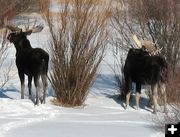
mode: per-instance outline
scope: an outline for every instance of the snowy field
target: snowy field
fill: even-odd
[[[115,87],[115,82],[114,75],[109,65],[113,66],[114,62],[113,56],[109,49],[101,65],[95,82],[93,86],[91,87],[90,92],[84,106],[80,107],[72,108],[66,108],[53,105],[51,101],[54,94],[50,84],[49,85],[48,90],[47,103],[39,106],[34,106],[33,102],[28,99],[28,92],[26,86],[25,93],[25,99],[23,100],[20,99],[20,82],[17,74],[17,70],[15,66],[15,49],[12,44],[9,50],[8,48],[9,53],[8,57],[6,61],[8,62],[13,61],[13,67],[10,76],[10,80],[4,88],[0,90],[0,137],[162,137],[165,135],[158,131],[152,121],[153,114],[151,109],[146,107],[147,103],[147,98],[142,98],[141,106],[141,110],[135,111],[134,98],[132,104],[131,102],[131,107],[127,110],[124,109],[124,103],[117,99],[119,93],[117,91]],[[33,47],[40,47],[46,50],[48,49],[47,34],[47,27],[42,32],[37,34],[33,34],[28,37]],[[33,92],[35,95],[35,89],[33,86]],[[27,86],[27,80],[26,83]]]
[[[48,92],[47,102],[45,105],[35,106],[28,98],[27,86],[26,88],[26,99],[22,100],[20,98],[20,84],[17,73],[17,70],[14,63],[10,76],[10,80],[6,86],[0,91],[0,137],[41,137],[39,136],[48,137],[133,137],[154,137],[163,136],[163,134],[158,132],[152,122],[151,113],[152,110],[146,107],[147,99],[143,97],[142,102],[141,109],[138,111],[134,109],[134,102],[128,110],[124,110],[124,105],[121,101],[117,99],[119,93],[115,90],[115,84],[114,75],[111,69],[107,63],[111,65],[114,63],[112,53],[109,51],[105,58],[100,67],[99,73],[95,83],[91,89],[86,102],[85,101],[85,106],[81,107],[71,108],[65,108],[56,106],[51,103],[51,101],[53,98],[53,91],[49,83]],[[33,34],[27,38],[31,41],[33,47],[39,47],[47,49],[47,42],[45,42],[46,34],[44,29],[41,33],[37,34]],[[13,45],[10,46],[8,60],[14,60],[15,56],[15,51]],[[44,43],[39,42],[44,40]],[[32,91],[35,91],[34,87]]]

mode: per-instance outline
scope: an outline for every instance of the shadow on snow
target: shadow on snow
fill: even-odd
[[[119,104],[125,109],[125,102],[121,100],[119,94],[120,96],[120,92],[118,92],[117,81],[116,82],[116,77],[115,75],[107,74],[101,74],[97,75],[95,82],[92,87],[92,91],[91,89],[90,94],[97,96],[104,96],[114,100],[115,102]],[[149,106],[149,99],[145,97],[141,97],[140,104],[140,108],[145,110],[150,111],[147,107]],[[130,107],[134,108],[135,110],[136,105],[135,96],[133,93],[131,96],[130,103]]]

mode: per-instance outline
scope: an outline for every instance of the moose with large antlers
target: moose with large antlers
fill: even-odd
[[[124,91],[126,98],[126,109],[129,105],[129,101],[131,92],[131,83],[134,82],[136,83],[136,101],[137,109],[139,108],[139,104],[141,89],[141,85],[144,84],[148,84],[151,86],[152,92],[154,109],[153,112],[156,113],[157,111],[157,105],[158,91],[158,87],[160,87],[163,98],[164,106],[165,104],[164,110],[166,113],[166,85],[165,85],[167,78],[167,64],[166,60],[162,57],[154,53],[158,53],[157,49],[154,48],[150,41],[145,41],[143,45],[141,45],[141,42],[135,37],[133,38],[139,48],[131,48],[128,53],[125,63],[124,69],[125,85],[125,91]]]
[[[21,99],[24,99],[24,93],[25,83],[24,85],[25,79],[25,73],[28,77],[28,82],[29,94],[29,98],[32,99],[31,92],[31,85],[33,77],[36,90],[36,98],[35,105],[39,105],[39,101],[40,99],[41,103],[45,103],[46,92],[47,88],[47,76],[48,68],[49,56],[47,52],[40,48],[32,48],[30,42],[27,38],[27,35],[29,35],[32,33],[38,32],[42,31],[43,27],[40,25],[28,30],[24,31],[21,29],[12,25],[7,25],[6,27],[12,31],[8,36],[7,39],[12,43],[13,43],[16,49],[16,65],[18,69],[18,72],[21,84]],[[40,77],[41,77],[43,85],[43,96],[44,97],[40,98],[40,85],[39,81]]]

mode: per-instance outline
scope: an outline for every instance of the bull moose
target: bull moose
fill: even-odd
[[[164,110],[165,112],[166,110],[166,92],[165,94],[166,87],[165,82],[166,84],[167,72],[167,64],[164,58],[158,55],[155,55],[151,56],[147,51],[142,48],[139,49],[131,48],[128,53],[127,56],[124,67],[125,87],[126,105],[126,109],[129,105],[129,101],[131,93],[130,88],[131,90],[131,84],[132,82],[136,83],[136,100],[137,110],[139,107],[139,103],[141,91],[141,85],[144,84],[149,84],[151,87],[153,99],[153,103],[154,107],[153,112],[156,113],[157,111],[157,106],[158,90],[158,86],[159,86],[163,95],[163,100],[165,105]]]
[[[39,105],[39,100],[43,103],[45,103],[46,92],[47,86],[47,78],[48,66],[49,56],[47,52],[40,48],[32,48],[30,42],[27,38],[27,35],[30,35],[31,33],[40,32],[43,28],[41,25],[37,26],[32,29],[31,29],[24,31],[18,27],[17,27],[13,25],[7,25],[6,27],[12,31],[7,37],[8,40],[12,43],[13,43],[16,49],[16,65],[18,69],[18,72],[21,83],[21,99],[24,99],[24,90],[25,84],[24,86],[25,77],[25,73],[28,77],[28,82],[29,94],[29,98],[32,99],[31,94],[31,88],[32,78],[34,78],[34,82],[36,89],[36,99],[35,104],[38,105]],[[40,98],[40,86],[39,81],[41,75],[43,86],[43,98]]]

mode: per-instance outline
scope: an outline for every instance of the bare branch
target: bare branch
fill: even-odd
[[[109,16],[109,11],[108,6],[102,6],[105,8],[98,8],[101,7],[92,0],[71,0],[71,2],[67,1],[58,1],[64,5],[63,9],[59,9],[59,11],[53,13],[50,11],[44,13],[46,21],[49,27],[50,35],[50,42],[51,46],[50,48],[52,55],[52,64],[53,66],[52,71],[50,74],[50,80],[53,88],[56,94],[57,100],[61,105],[67,105],[74,106],[83,104],[87,96],[90,87],[93,83],[100,63],[104,55],[104,49],[106,44],[107,38],[107,30],[106,26],[108,22]]]

